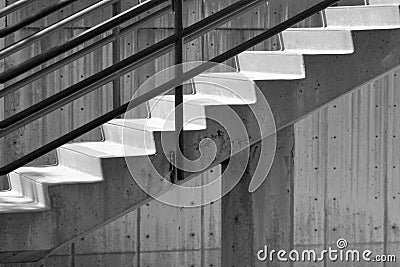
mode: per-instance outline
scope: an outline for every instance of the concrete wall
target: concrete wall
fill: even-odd
[[[399,254],[399,237],[400,215],[399,211],[400,185],[399,181],[400,173],[400,69],[396,69],[368,84],[353,93],[335,101],[325,108],[312,114],[296,124],[295,197],[295,245],[300,249],[321,248],[325,246],[334,246],[338,238],[345,238],[352,249],[368,249],[377,254]],[[383,264],[374,263],[367,266],[384,266]],[[331,266],[320,263],[312,266]],[[307,263],[296,266],[311,266]],[[393,263],[385,266],[399,266]]]
[[[296,125],[296,178],[295,243],[298,248],[321,247],[335,242],[338,237],[346,237],[353,246],[364,247],[390,252],[398,248],[398,228],[400,223],[397,210],[400,189],[396,179],[399,175],[399,130],[398,126],[400,114],[396,108],[400,105],[398,69],[350,95],[311,115]],[[197,209],[181,210],[154,202],[90,234],[42,262],[33,264],[17,264],[7,266],[219,266],[220,249],[220,203]],[[0,138],[0,162],[4,164],[18,157],[109,110],[112,104],[110,86],[105,86],[4,139],[4,149]],[[186,45],[187,60],[205,60],[258,33],[260,28],[270,27],[300,9],[306,3],[302,1],[273,1],[268,5]],[[107,46],[69,65],[5,98],[4,108],[0,99],[0,117],[10,115],[102,69],[111,63],[111,47]],[[52,35],[45,40],[7,59],[5,67],[10,67],[51,47],[70,38],[110,16],[110,9],[99,12]],[[159,20],[123,38],[123,58],[149,45],[171,33],[172,17]],[[136,87],[156,71],[171,64],[171,58],[166,56],[122,78],[124,101],[129,100]],[[187,6],[185,24],[190,24],[226,6],[233,1],[222,0],[184,1]],[[49,18],[34,24],[5,39],[8,45],[76,11],[94,1],[80,1]],[[7,18],[7,23],[11,24],[31,13],[33,9],[26,9]],[[254,49],[278,49],[278,44],[275,38]],[[35,163],[51,163],[55,161],[55,154],[51,153]],[[94,131],[78,140],[99,139],[99,131]],[[33,10],[37,10],[54,1],[36,1]],[[318,16],[303,23],[303,26],[319,24]],[[123,0],[124,9],[136,5],[137,1]],[[310,5],[318,1],[308,1]]]
[[[152,201],[135,211],[128,214],[105,226],[88,234],[72,243],[57,250],[54,254],[43,260],[35,263],[8,264],[0,265],[0,267],[24,267],[55,266],[59,267],[88,266],[135,266],[163,267],[188,266],[220,266],[221,208],[220,201],[198,208],[189,208],[171,207],[156,201]],[[217,177],[219,169],[214,169],[203,174],[200,178],[202,183],[209,183]],[[186,186],[195,186],[196,181],[192,180]]]

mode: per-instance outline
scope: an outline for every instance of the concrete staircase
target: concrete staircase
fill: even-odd
[[[54,166],[23,167],[9,174],[10,191],[0,191],[0,231],[2,235],[0,242],[0,263],[31,261],[37,260],[47,255],[56,248],[135,209],[151,199],[135,182],[127,166],[128,160],[137,166],[133,174],[150,180],[156,175],[147,160],[148,156],[159,173],[169,180],[170,164],[161,149],[161,131],[165,135],[170,146],[164,149],[172,152],[175,146],[174,135],[174,118],[165,116],[173,109],[173,96],[165,95],[149,102],[148,118],[110,121],[102,127],[104,141],[75,143],[62,146],[57,150],[58,164]],[[387,0],[370,0],[367,6],[339,6],[326,9],[327,28],[293,28],[282,33],[283,51],[247,51],[238,56],[240,73],[209,73],[198,76],[195,82],[215,82],[235,89],[236,95],[209,85],[197,86],[194,94],[185,95],[184,113],[185,128],[185,151],[192,157],[198,156],[198,141],[206,137],[213,139],[218,146],[217,160],[228,156],[225,140],[222,128],[205,119],[219,112],[219,105],[202,101],[202,97],[215,98],[225,105],[238,106],[257,105],[257,96],[253,81],[257,83],[271,104],[279,128],[286,121],[282,118],[300,119],[304,112],[311,112],[316,106],[314,98],[305,103],[301,113],[275,99],[288,88],[295,88],[296,95],[302,86],[312,84],[318,79],[322,86],[330,87],[330,92],[322,96],[326,102],[356,87],[389,70],[400,61],[400,24],[399,1]],[[348,86],[332,93],[343,80],[348,81]],[[129,136],[129,140],[123,142],[122,134]],[[382,40],[386,43],[385,47],[375,43]],[[374,66],[370,59],[381,63]],[[270,100],[271,91],[277,96]],[[302,95],[297,95],[297,99],[302,99]],[[251,80],[243,79],[244,75]],[[282,115],[286,111],[291,114]]]

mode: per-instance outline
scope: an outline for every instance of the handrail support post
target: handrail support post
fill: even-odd
[[[176,151],[175,155],[176,155],[175,163],[177,167],[175,169],[175,181],[184,180],[184,171],[182,170],[182,166],[184,154],[183,153],[184,149],[183,126],[183,85],[181,84],[175,87],[175,129]],[[175,79],[183,74],[183,65],[182,67],[183,59],[183,14],[182,10],[183,6],[183,0],[172,0],[173,4],[174,12],[174,23],[175,35],[177,36],[177,40],[174,47],[175,67]]]
[[[112,52],[113,64],[117,64],[121,59],[120,48],[121,50],[120,39],[120,26],[116,26],[113,30],[114,39],[112,42]],[[118,108],[121,104],[121,88],[120,75],[116,75],[114,80],[113,81],[113,109],[114,109]],[[112,15],[114,16],[118,15],[121,11],[121,0],[117,0],[112,6]]]

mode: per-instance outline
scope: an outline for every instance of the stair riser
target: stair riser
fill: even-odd
[[[354,52],[354,48],[351,33],[350,31],[340,30],[311,30],[292,29],[282,32],[282,34],[284,45],[284,50],[289,52],[305,54],[349,54]]]
[[[194,79],[195,83],[195,88],[196,94],[204,98],[206,98],[202,102],[208,103],[204,105],[218,105],[218,101],[226,105],[250,104],[256,102],[254,83],[249,80],[246,76],[239,73],[224,73],[220,74],[203,74],[198,76]]]
[[[282,79],[301,79],[305,78],[305,73],[303,56],[299,54],[278,54],[268,53],[258,52],[260,53],[252,52],[245,52],[238,55],[238,59],[241,73],[249,73],[246,77],[253,78],[259,80],[263,79],[266,75],[264,74],[273,74],[282,76]]]
[[[109,123],[103,125],[102,130],[103,128],[104,138],[105,140],[121,144],[123,144],[135,147],[149,151],[149,153],[154,153],[156,152],[155,148],[155,144],[154,137],[152,132],[144,131],[131,128],[130,129],[126,128],[123,131],[123,128],[119,126],[114,124]]]
[[[103,174],[101,166],[101,162],[99,158],[97,158],[71,150],[61,147],[57,149],[58,164],[73,169],[84,172],[97,177],[103,177]]]
[[[220,98],[232,99],[232,102],[227,102],[224,104],[231,104],[236,105],[239,99],[243,104],[256,103],[254,83],[249,80],[246,76],[233,70],[228,70],[231,72],[215,73],[205,73],[198,76],[194,78],[195,86],[195,93],[203,97],[209,96],[210,100],[218,100]],[[213,106],[212,101],[207,101],[211,103],[209,104]]]

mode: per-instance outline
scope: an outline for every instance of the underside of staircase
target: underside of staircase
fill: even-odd
[[[222,104],[231,106],[244,114],[248,105],[258,106],[255,84],[259,87],[271,106],[278,130],[297,121],[317,108],[400,65],[400,22],[399,1],[387,0],[370,0],[368,5],[344,6],[332,7],[326,10],[326,28],[293,28],[282,32],[282,51],[248,51],[238,55],[239,71],[226,73],[205,73],[194,78],[194,93],[184,95],[184,124],[185,156],[193,159],[200,156],[198,148],[199,140],[210,138],[217,144],[218,150],[215,162],[228,158],[231,145],[224,128],[206,118],[222,116],[219,105],[203,99],[216,99]],[[162,142],[166,151],[175,150],[174,116],[166,116],[174,110],[173,96],[165,95],[148,102],[147,115],[142,118],[116,119],[102,126],[103,141],[66,144],[57,149],[58,164],[54,166],[23,167],[9,174],[10,191],[0,191],[0,232],[3,237],[0,241],[0,263],[34,261],[41,259],[55,249],[94,229],[114,220],[152,200],[139,186],[131,176],[135,175],[151,182],[157,172],[170,181],[170,164],[161,147],[161,132],[167,140]],[[203,81],[224,85],[235,91],[236,95],[210,84],[200,85]],[[250,136],[257,135],[250,124],[247,130]],[[138,167],[133,170],[128,168],[128,163]],[[166,189],[158,188],[159,193]]]

